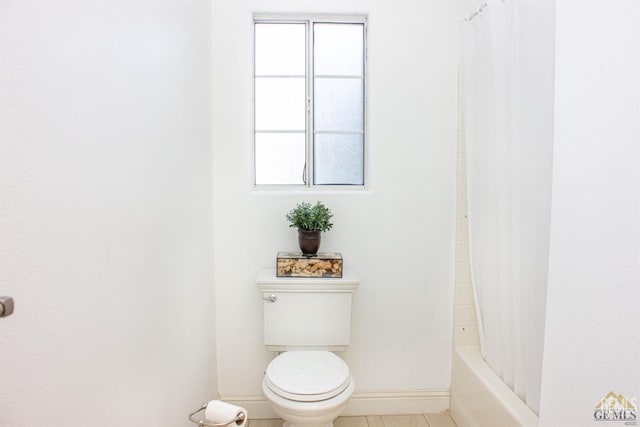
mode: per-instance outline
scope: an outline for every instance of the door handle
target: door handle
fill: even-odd
[[[9,316],[13,313],[14,309],[14,302],[13,298],[6,296],[0,296],[0,317],[5,317]]]
[[[277,301],[278,299],[277,295],[275,294],[271,294],[269,295],[265,295],[263,296],[263,300],[272,302],[273,303]]]

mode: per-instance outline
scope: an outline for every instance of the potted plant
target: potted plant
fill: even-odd
[[[333,225],[330,221],[333,215],[331,211],[319,201],[314,205],[303,201],[287,213],[286,218],[290,223],[290,227],[294,227],[298,229],[298,244],[304,256],[312,256],[317,254],[320,245],[321,237],[321,232],[329,231]]]

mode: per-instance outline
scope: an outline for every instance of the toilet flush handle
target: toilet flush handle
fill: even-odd
[[[276,294],[271,294],[269,295],[263,295],[263,300],[272,302],[276,302],[278,298]]]

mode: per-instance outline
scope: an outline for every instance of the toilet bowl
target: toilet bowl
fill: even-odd
[[[267,367],[262,384],[263,393],[270,402],[275,412],[285,421],[284,427],[332,427],[332,422],[344,409],[353,393],[355,386],[346,363],[336,355],[328,351],[289,351],[279,355]]]

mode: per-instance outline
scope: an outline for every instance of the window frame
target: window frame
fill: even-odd
[[[364,14],[344,15],[320,14],[274,14],[254,13],[252,23],[252,131],[251,141],[252,145],[252,178],[251,183],[253,190],[260,190],[300,191],[304,192],[311,191],[362,191],[368,189],[368,145],[367,141],[368,129],[367,120],[368,92],[367,87],[368,75],[367,34],[368,15]],[[306,37],[305,90],[307,105],[305,121],[305,163],[303,184],[257,184],[256,179],[256,122],[255,118],[256,98],[256,25],[260,23],[285,24],[304,24]],[[362,133],[363,147],[362,151],[363,171],[363,184],[314,184],[314,105],[315,99],[313,94],[314,86],[314,34],[313,27],[315,23],[358,24],[363,25],[363,72],[362,76],[363,98],[363,126]]]

